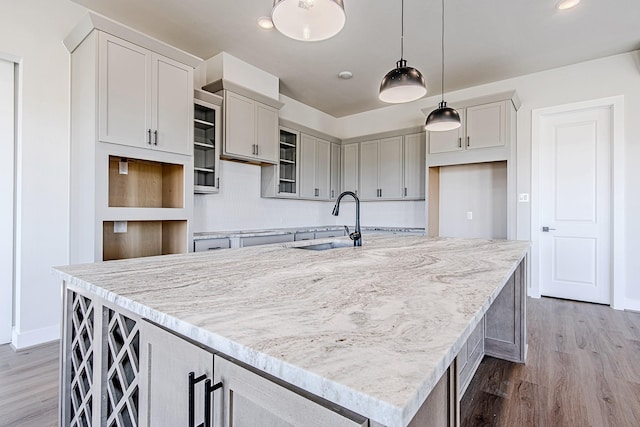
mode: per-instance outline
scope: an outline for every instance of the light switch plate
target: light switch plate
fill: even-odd
[[[114,221],[114,233],[126,233],[127,231],[127,221]]]
[[[472,220],[473,218],[473,214],[470,210],[468,213],[467,211],[467,218],[468,220]]]
[[[518,201],[522,203],[530,202],[529,201],[529,194],[527,193],[521,193],[520,192]]]

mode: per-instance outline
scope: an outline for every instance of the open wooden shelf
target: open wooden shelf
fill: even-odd
[[[103,261],[121,259],[181,253],[187,253],[187,220],[166,220],[164,221],[126,221],[127,231],[123,233],[114,233],[114,221],[107,221],[103,222]]]
[[[184,208],[184,165],[173,164],[129,158],[125,159],[115,156],[109,156],[109,198],[108,203],[109,207],[172,208]],[[128,174],[119,174],[119,165],[122,160],[127,162]]]

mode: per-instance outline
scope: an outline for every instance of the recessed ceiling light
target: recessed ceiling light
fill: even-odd
[[[273,29],[274,25],[273,22],[270,17],[264,16],[262,16],[258,18],[257,23],[260,28],[267,30]]]
[[[580,3],[581,0],[562,0],[557,3],[557,6],[556,6],[558,10],[564,10],[572,8],[576,6]]]
[[[353,77],[353,73],[349,71],[342,71],[338,73],[338,76],[339,78],[347,80],[352,78]]]

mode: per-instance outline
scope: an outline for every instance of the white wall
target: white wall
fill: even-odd
[[[22,78],[19,131],[17,175],[17,188],[16,308],[13,344],[18,349],[57,338],[59,334],[60,302],[60,283],[51,273],[51,266],[66,264],[68,259],[69,93],[69,55],[61,41],[81,17],[84,9],[65,0],[28,0],[4,2],[0,16],[0,51],[22,58]]]
[[[15,96],[14,84],[15,80],[15,62],[2,59],[2,52],[0,52],[0,236],[3,236],[0,240],[0,344],[10,342],[12,334],[13,275],[14,188],[14,149],[15,145],[14,138],[14,118]]]
[[[640,255],[640,204],[640,194],[637,190],[640,179],[640,170],[637,166],[640,162],[640,111],[640,50],[551,70],[527,75],[445,94],[445,98],[451,105],[455,102],[509,90],[516,90],[523,104],[517,114],[517,193],[531,193],[531,172],[532,130],[531,118],[533,109],[541,108],[619,95],[625,96],[625,140],[626,172],[625,189],[626,207],[625,211],[627,259],[626,289],[627,307],[640,309],[640,263],[630,262]],[[437,95],[411,103],[385,108],[339,119],[340,136],[344,138],[372,132],[378,132],[416,125],[425,122],[420,108],[434,108],[439,100]],[[517,238],[527,240],[531,239],[531,215],[529,203],[519,203],[517,211]]]
[[[485,163],[440,167],[439,181],[440,185],[439,200],[439,235],[451,237],[488,238],[507,239],[507,167],[506,162]],[[467,217],[471,211],[471,220]]]

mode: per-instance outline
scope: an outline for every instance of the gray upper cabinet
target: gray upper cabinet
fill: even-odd
[[[372,141],[368,141],[360,143],[360,200],[379,200],[402,199],[404,194],[403,181],[403,136],[395,137]]]
[[[403,199],[425,199],[425,193],[426,147],[425,136],[425,132],[414,134],[404,136],[404,184]]]
[[[359,152],[360,144],[355,143],[342,146],[341,165],[341,191],[351,191],[358,194],[359,182]]]
[[[330,182],[330,199],[336,199],[341,192],[340,186],[341,164],[341,146],[335,143],[331,143],[331,154],[330,171],[331,175]]]
[[[279,109],[284,105],[280,101],[268,97],[223,79],[204,85],[203,90],[217,94],[223,97],[224,140],[221,158],[249,161],[253,163],[268,164],[279,164]]]
[[[99,89],[98,105],[99,113],[99,141],[190,155],[192,154],[191,138],[193,122],[193,68],[111,35],[99,32]]]
[[[331,151],[330,142],[309,135],[301,134],[300,162],[300,197],[309,199],[328,200],[330,197],[330,173]]]
[[[278,110],[267,105],[238,94],[228,91],[224,91],[224,145],[223,154],[228,157],[278,164]]]
[[[516,110],[520,106],[520,102],[515,92],[506,92],[463,102],[455,106],[461,117],[461,128],[444,132],[428,132],[428,153],[427,160],[428,166],[441,166],[509,160],[512,145],[516,141]],[[430,110],[424,108],[423,113],[428,114]]]

